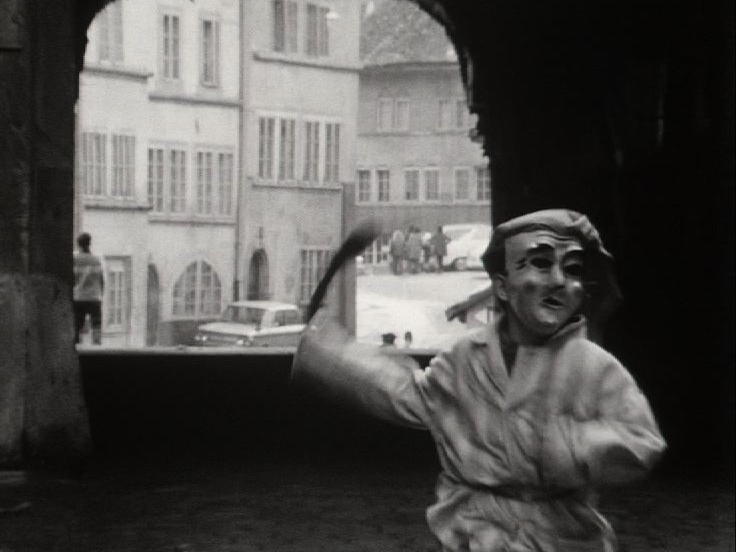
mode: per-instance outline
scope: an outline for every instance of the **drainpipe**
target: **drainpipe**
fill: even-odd
[[[244,78],[245,48],[245,13],[244,0],[239,1],[239,45],[238,68],[239,72],[238,95],[239,102],[238,127],[238,168],[236,192],[236,212],[233,265],[233,300],[238,301],[240,297],[241,280],[239,279],[242,227],[242,204],[243,196],[242,191],[244,184],[244,139],[245,133],[244,128],[245,120],[244,89],[245,85]]]

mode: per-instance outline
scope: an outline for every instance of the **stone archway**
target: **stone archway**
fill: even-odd
[[[270,298],[269,287],[269,266],[267,254],[264,249],[258,249],[252,255],[249,266],[249,272],[247,292],[247,299],[252,300],[265,300]]]

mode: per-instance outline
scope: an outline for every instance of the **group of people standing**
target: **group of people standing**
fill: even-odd
[[[389,246],[390,263],[392,274],[401,275],[405,270],[412,274],[424,271],[431,272],[435,271],[440,272],[444,271],[443,261],[447,253],[447,248],[450,238],[443,233],[442,226],[439,226],[434,234],[427,232],[422,233],[419,227],[411,225],[405,234],[399,228],[393,232]]]

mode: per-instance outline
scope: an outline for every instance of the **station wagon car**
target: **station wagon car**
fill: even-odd
[[[198,326],[193,342],[197,346],[211,347],[296,346],[304,326],[301,313],[295,305],[273,301],[250,300],[234,302],[227,306],[220,320]]]

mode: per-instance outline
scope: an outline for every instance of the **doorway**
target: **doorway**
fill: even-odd
[[[268,259],[266,253],[263,249],[256,250],[250,260],[248,284],[247,299],[252,300],[266,300],[270,298],[269,289],[269,276]]]

